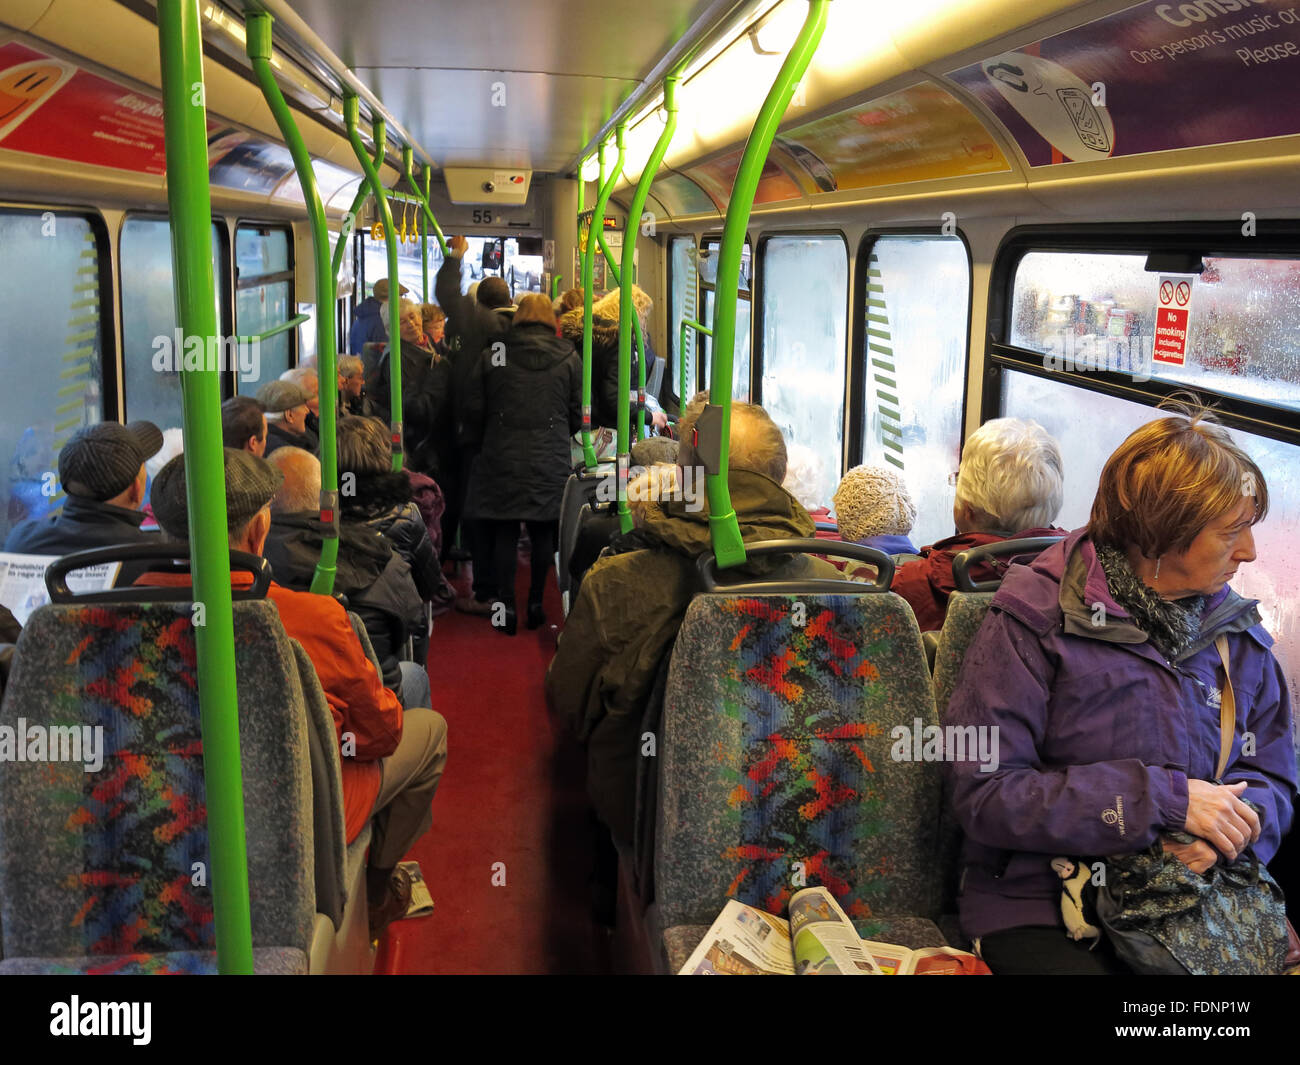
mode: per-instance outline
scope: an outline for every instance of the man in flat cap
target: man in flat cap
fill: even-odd
[[[266,448],[267,454],[281,446],[294,446],[315,453],[319,443],[317,436],[308,428],[307,421],[310,414],[310,397],[300,385],[285,380],[275,380],[265,384],[257,391],[257,399],[265,412],[268,430]]]
[[[164,436],[154,423],[138,421],[125,426],[115,422],[105,422],[78,429],[58,453],[58,478],[67,498],[59,513],[25,521],[11,530],[3,546],[6,552],[60,556],[78,551],[121,544],[157,542],[154,534],[140,531],[147,479],[144,463],[161,449]]]
[[[375,282],[372,296],[363,300],[357,305],[352,326],[349,335],[349,352],[353,355],[362,356],[364,345],[368,343],[383,345],[387,343],[388,338],[386,317],[390,286],[388,278],[382,278]],[[399,297],[408,294],[409,289],[399,283]]]
[[[332,597],[291,590],[272,581],[266,597],[276,604],[287,634],[301,643],[314,665],[331,710],[341,751],[346,839],[351,844],[369,819],[375,821],[368,868],[371,936],[376,937],[390,921],[405,914],[410,898],[410,878],[396,867],[410,848],[432,825],[431,804],[447,758],[447,726],[443,717],[429,708],[403,707],[395,693],[387,688],[362,647],[341,604]],[[270,504],[284,478],[273,464],[248,452],[224,448],[228,541],[231,549],[261,556],[271,523]],[[188,519],[184,459],[181,455],[164,466],[155,480],[151,500],[160,527],[175,540],[188,540]],[[191,582],[188,572],[162,571],[144,574],[135,583],[150,586],[186,586]],[[249,585],[251,573],[232,573],[232,585]]]

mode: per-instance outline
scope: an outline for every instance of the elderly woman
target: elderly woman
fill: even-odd
[[[1200,413],[1163,418],[1139,428],[1112,454],[1101,475],[1089,525],[1007,574],[966,656],[945,723],[995,730],[997,765],[953,762],[954,809],[967,837],[960,908],[962,925],[995,973],[1099,973],[1123,971],[1105,943],[1093,951],[1063,935],[1059,879],[1049,864],[1055,855],[1107,856],[1142,851],[1158,840],[1195,872],[1251,852],[1262,864],[1271,860],[1291,822],[1297,775],[1287,684],[1255,605],[1226,586],[1240,567],[1256,558],[1252,530],[1268,511],[1268,491],[1261,471],[1219,426]],[[1224,673],[1215,641],[1225,635],[1238,723],[1222,782],[1215,781]],[[1163,840],[1172,831],[1197,837],[1192,845]]]
[[[958,473],[953,515],[958,534],[921,549],[921,559],[906,563],[897,569],[890,588],[909,602],[922,632],[942,628],[949,596],[954,588],[951,564],[956,554],[974,547],[1007,539],[1061,534],[1061,530],[1050,527],[1063,501],[1063,466],[1058,444],[1036,421],[1002,418],[987,421],[966,440]],[[989,579],[997,575],[977,567],[971,573],[976,580]]]
[[[451,366],[449,361],[418,345],[422,335],[422,320],[419,305],[402,299],[400,306],[401,389],[406,453],[413,468],[434,478],[439,484],[445,496],[448,492],[454,457],[455,428],[451,410]],[[389,353],[386,349],[380,363],[375,393],[369,397],[378,416],[385,421],[392,420],[389,411],[391,396]]]

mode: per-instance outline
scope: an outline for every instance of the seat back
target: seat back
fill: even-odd
[[[17,735],[59,737],[62,761],[0,761],[0,904],[6,957],[65,957],[213,949],[214,943],[210,883],[216,875],[209,858],[192,608],[188,602],[48,605],[34,612],[23,632],[0,714],[0,725]],[[248,600],[234,603],[234,631],[253,946],[309,949],[313,918],[313,838],[307,719],[297,664],[274,603]],[[94,772],[75,759],[74,729],[100,739],[101,768]]]
[[[956,592],[950,595],[943,627],[939,633],[933,668],[933,682],[936,706],[941,723],[946,723],[948,706],[967,650],[987,614],[995,592]],[[952,809],[951,782],[945,777],[939,831],[939,866],[941,871],[943,892],[942,905],[945,913],[955,913],[959,877],[962,833]]]
[[[664,926],[711,923],[728,897],[777,913],[800,886],[822,884],[831,889],[851,917],[935,915],[937,896],[934,867],[941,766],[891,758],[895,748],[911,754],[912,744],[900,745],[895,731],[935,724],[934,703],[915,618],[901,597],[860,584],[861,593],[717,593],[697,596],[689,607],[673,651],[664,701],[654,890]]]
[[[566,482],[562,497],[558,531],[558,563],[557,578],[560,591],[566,605],[574,598],[570,594],[572,580],[569,571],[569,563],[577,542],[580,512],[583,506],[591,503],[595,499],[601,483],[613,475],[610,467],[603,467],[597,472],[581,471],[571,474]]]

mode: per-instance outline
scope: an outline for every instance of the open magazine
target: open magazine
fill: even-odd
[[[409,875],[411,880],[411,896],[407,911],[401,919],[425,916],[431,914],[434,909],[434,903],[422,874],[418,861],[411,860],[398,863],[399,867],[405,870]]]
[[[821,975],[988,975],[989,969],[973,954],[947,947],[912,950],[896,945],[862,940],[830,892],[824,887],[811,887],[796,893],[789,902],[789,921],[733,900],[729,902],[678,974]]]

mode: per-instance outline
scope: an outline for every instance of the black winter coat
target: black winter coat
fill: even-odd
[[[467,417],[482,408],[484,425],[483,450],[474,459],[465,507],[465,514],[477,519],[551,521],[559,518],[563,489],[570,472],[569,437],[581,427],[581,363],[571,343],[540,322],[514,326],[506,338],[504,358],[496,358],[490,346],[481,356],[479,371],[466,398]]]
[[[344,524],[362,524],[383,535],[409,566],[414,583],[422,601],[434,601],[441,590],[441,566],[418,508],[412,500],[411,483],[403,471],[392,471],[381,474],[366,474],[356,477],[356,494],[341,497],[341,516]]]
[[[592,426],[616,429],[619,403],[618,375],[619,325],[618,319],[592,315]],[[572,342],[578,354],[580,369],[582,356],[584,311],[580,306],[562,316],[559,321],[562,335]],[[634,329],[632,339],[630,389],[635,392],[638,380],[638,358]],[[656,357],[646,338],[646,380],[649,381]],[[636,403],[630,403],[630,429],[635,430],[637,410]]]
[[[400,695],[402,690],[399,656],[409,636],[422,638],[426,631],[425,611],[407,563],[382,535],[365,525],[344,521],[341,525],[334,591],[348,596],[348,609],[360,616],[380,663],[384,685]],[[323,540],[317,511],[274,515],[263,555],[270,562],[276,582],[288,588],[309,591]]]
[[[471,419],[465,419],[464,398],[477,371],[478,354],[495,340],[503,338],[510,328],[513,308],[489,309],[461,291],[461,259],[448,256],[435,277],[435,293],[438,304],[448,317],[444,342],[452,362],[451,392],[456,447],[477,447],[482,438],[482,426]]]
[[[413,468],[437,477],[440,471],[450,470],[454,461],[454,425],[451,407],[451,366],[449,362],[403,339],[401,343],[401,388],[403,411],[403,432],[407,455]],[[390,352],[386,349],[379,363],[375,390],[369,397],[377,416],[387,425],[390,421],[391,384],[389,376]]]
[[[298,434],[291,431],[280,421],[267,421],[267,441],[264,453],[268,455],[280,447],[289,446],[297,447],[314,454],[318,454],[319,448],[319,437],[309,429],[305,434]]]

